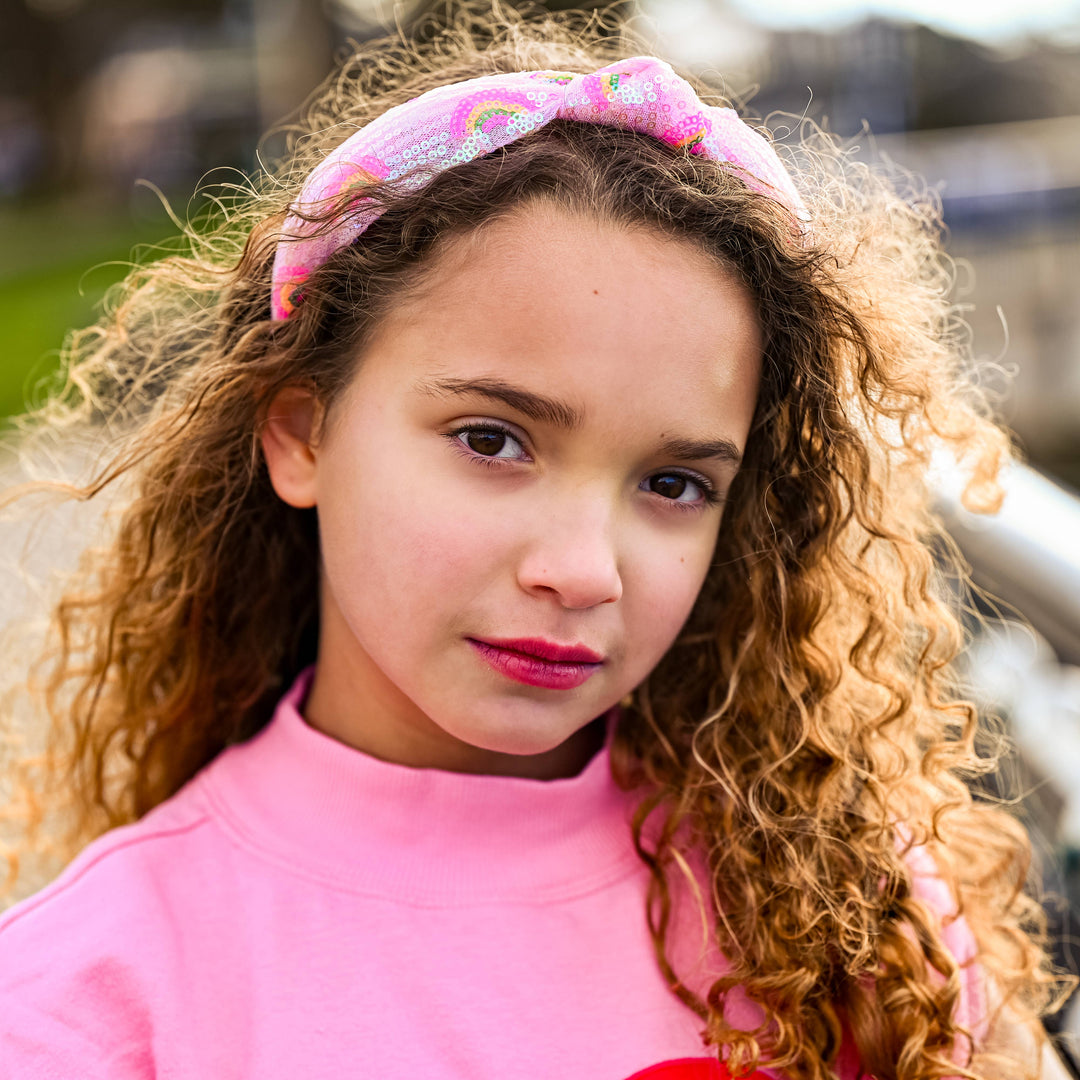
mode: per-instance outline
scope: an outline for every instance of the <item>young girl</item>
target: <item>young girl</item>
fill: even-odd
[[[944,539],[930,508],[927,473],[936,446],[952,447],[972,469],[966,504],[991,512],[1011,442],[963,380],[933,202],[902,197],[820,139],[780,158],[766,137],[665,65],[569,20],[511,18],[496,8],[475,36],[466,23],[420,48],[380,42],[358,51],[312,101],[282,163],[191,238],[192,252],[137,269],[97,326],[72,338],[65,385],[38,415],[38,433],[96,432],[108,460],[75,496],[119,499],[120,521],[60,601],[43,699],[50,719],[46,752],[33,757],[9,720],[6,782],[27,825],[9,847],[11,900],[31,858],[78,854],[50,884],[0,917],[0,1075],[6,1078],[487,1078],[983,1077],[1063,1074],[1036,1019],[1064,990],[1043,953],[1039,905],[1023,894],[1028,842],[1006,812],[972,799],[965,781],[994,767],[975,751],[979,720],[950,674],[962,637],[930,548]]]

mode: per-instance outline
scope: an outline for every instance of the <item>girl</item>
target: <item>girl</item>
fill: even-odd
[[[961,634],[930,552],[942,534],[928,507],[927,469],[934,445],[949,444],[972,465],[967,505],[992,511],[1010,440],[960,378],[934,205],[901,197],[821,141],[782,162],[764,136],[667,67],[570,20],[512,18],[498,9],[419,48],[381,42],[358,51],[313,99],[280,164],[178,255],[136,270],[97,326],[72,338],[65,386],[37,416],[40,431],[107,431],[108,462],[74,495],[92,499],[119,488],[120,522],[59,603],[44,695],[51,723],[44,755],[8,753],[28,829],[9,849],[13,898],[23,855],[81,852],[50,885],[10,908],[0,921],[0,1074],[13,1078],[541,1077],[931,1078],[1035,1075],[1045,1039],[1036,1020],[1063,991],[1043,952],[1038,904],[1023,895],[1028,843],[1005,812],[974,800],[964,782],[995,764],[975,751],[979,718],[950,681]]]

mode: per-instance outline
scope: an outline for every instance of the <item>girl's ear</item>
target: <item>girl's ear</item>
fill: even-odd
[[[321,418],[322,407],[310,390],[294,386],[279,390],[266,408],[261,425],[260,438],[272,485],[278,496],[289,505],[299,508],[316,506],[316,456],[313,443],[313,435]]]

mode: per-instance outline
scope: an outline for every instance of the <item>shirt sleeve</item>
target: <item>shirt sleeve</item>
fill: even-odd
[[[924,845],[910,848],[904,857],[912,872],[912,890],[916,898],[925,902],[938,915],[944,944],[959,965],[960,993],[954,1019],[957,1024],[969,1032],[977,1045],[986,1039],[988,1017],[986,977],[984,970],[977,960],[978,950],[976,939],[946,883],[941,877],[933,857]],[[958,1053],[966,1057],[967,1046],[958,1048]]]
[[[0,1078],[14,1080],[154,1080],[153,1023],[145,983],[145,968],[131,952],[122,926],[134,921],[114,888],[99,888],[96,882],[70,878],[60,880],[0,915]]]

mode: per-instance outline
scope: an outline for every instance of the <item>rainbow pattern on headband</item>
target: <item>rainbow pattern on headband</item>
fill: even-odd
[[[622,76],[617,71],[599,76],[602,91],[605,97],[609,100],[616,100],[616,93]]]
[[[512,128],[520,117],[528,116],[532,109],[532,103],[525,94],[499,94],[481,93],[468,95],[457,103],[450,117],[449,130],[457,138],[464,139],[494,135],[498,129]]]
[[[506,126],[511,118],[515,117],[526,111],[525,107],[512,103],[505,103],[497,100],[480,102],[474,105],[470,110],[465,122],[464,129],[466,134],[474,135],[480,132],[487,133],[499,124]]]
[[[733,165],[747,186],[779,200],[799,219],[805,218],[804,206],[791,179],[767,138],[743,122],[733,109],[703,104],[692,87],[662,60],[642,55],[615,62],[593,73],[536,71],[496,74],[438,87],[391,109],[346,139],[309,175],[284,225],[284,236],[277,246],[272,274],[271,318],[286,320],[303,300],[303,283],[336,252],[354,242],[379,214],[354,212],[370,183],[398,180],[406,190],[421,187],[437,172],[492,152],[557,118],[600,124],[650,135],[677,149]],[[336,225],[322,231],[309,218],[331,205],[338,216]]]

